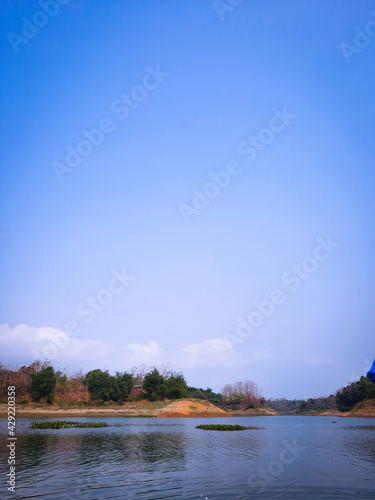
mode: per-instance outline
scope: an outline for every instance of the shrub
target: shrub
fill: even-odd
[[[59,377],[59,382],[61,386],[62,389],[65,390],[67,386],[67,376],[66,374],[64,375]]]
[[[233,403],[237,404],[241,403],[244,399],[244,395],[243,394],[239,392],[235,392],[230,397],[229,396],[227,400],[229,403]]]
[[[53,404],[55,399],[55,394],[51,393],[47,396],[46,401],[46,403],[49,404]]]
[[[215,405],[221,405],[222,403],[222,395],[218,393],[213,393],[212,389],[208,388],[205,390],[201,388],[189,387],[188,388],[188,396],[195,399],[201,400],[205,400]]]

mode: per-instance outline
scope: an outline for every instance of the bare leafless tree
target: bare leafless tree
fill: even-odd
[[[224,401],[229,399],[236,393],[242,394],[244,397],[243,401],[247,403],[252,403],[255,405],[260,405],[261,396],[260,392],[258,388],[254,382],[247,379],[243,382],[239,381],[233,384],[226,384],[222,390],[222,394]]]
[[[163,377],[163,379],[166,379],[170,371],[170,364],[168,361],[164,361],[160,366],[159,371],[160,373]]]

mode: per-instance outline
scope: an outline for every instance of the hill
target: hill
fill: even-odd
[[[374,399],[370,399],[368,400],[364,400],[356,404],[354,408],[352,410],[345,414],[345,416],[350,417],[375,418],[375,401]]]

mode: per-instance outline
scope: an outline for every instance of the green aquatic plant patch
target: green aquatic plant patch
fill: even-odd
[[[88,422],[65,421],[43,421],[41,422],[33,421],[30,427],[33,429],[50,429],[73,428],[95,428],[108,427],[108,424],[102,422],[86,423]]]
[[[195,427],[198,429],[208,430],[223,431],[236,431],[254,429],[262,429],[259,427],[247,427],[239,425],[235,425],[215,424],[202,424],[204,425],[199,425]]]

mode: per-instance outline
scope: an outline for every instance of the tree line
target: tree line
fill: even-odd
[[[79,372],[69,377],[60,371],[55,371],[50,364],[37,361],[28,367],[13,369],[0,365],[0,398],[5,403],[8,385],[15,385],[18,403],[27,403],[30,399],[35,402],[44,402],[51,405],[57,400],[71,404],[78,402],[101,404],[109,402],[120,403],[145,399],[152,401],[188,398],[204,399],[216,404],[222,403],[222,396],[213,392],[210,388],[204,389],[192,387],[188,387],[183,374],[170,371],[164,366],[159,370],[155,367],[148,371],[144,365],[138,368],[132,368],[131,373],[123,372],[117,372],[113,375],[106,371],[99,369],[92,370],[85,374]]]
[[[336,401],[339,411],[349,411],[354,408],[355,405],[365,399],[375,399],[375,384],[368,379],[367,377],[361,376],[360,380],[347,385],[346,387],[342,388],[337,391],[336,397]]]
[[[232,408],[253,407],[261,405],[264,401],[255,383],[248,380],[225,385],[221,393],[215,393],[210,387],[206,389],[188,386],[183,374],[170,371],[166,365],[148,370],[146,366],[134,367],[130,373],[124,372],[117,372],[113,375],[106,371],[99,369],[92,370],[85,374],[78,372],[69,377],[58,370],[56,371],[48,362],[42,363],[37,361],[28,367],[23,367],[16,369],[10,369],[0,364],[0,398],[5,402],[7,391],[7,386],[12,384],[16,387],[18,403],[27,403],[30,399],[35,402],[44,402],[51,405],[56,401],[60,403],[73,404],[78,402],[90,404],[101,404],[111,402],[121,404],[125,402],[146,399],[150,401],[158,401],[166,399],[177,399],[190,398],[207,401],[222,408]]]
[[[60,404],[73,404],[80,403],[103,404],[109,402],[121,404],[125,402],[146,399],[150,401],[190,398],[206,400],[215,405],[225,409],[241,409],[254,408],[265,404],[281,414],[302,414],[321,413],[327,410],[336,409],[340,411],[350,411],[356,404],[365,399],[375,399],[375,385],[365,377],[338,390],[335,395],[324,398],[310,398],[306,400],[269,399],[265,400],[254,382],[247,380],[225,385],[220,393],[215,393],[209,388],[204,389],[188,386],[183,374],[170,371],[165,367],[148,369],[145,365],[132,369],[131,373],[117,372],[113,376],[107,371],[96,369],[84,374],[80,371],[69,376],[54,368],[47,362],[36,361],[31,366],[12,369],[0,363],[0,400],[6,403],[7,388],[10,384],[16,387],[17,403],[26,403],[32,401],[53,404],[56,398]]]
[[[375,399],[375,384],[370,381],[367,377],[362,376],[358,381],[350,383],[345,387],[339,389],[334,396],[332,393],[329,397],[310,398],[306,400],[288,400],[284,398],[266,400],[266,404],[280,414],[302,414],[321,413],[332,409],[344,412],[352,410],[356,404],[366,399]]]
[[[266,400],[266,404],[280,414],[291,415],[296,414],[294,415],[317,413],[321,413],[325,411],[338,408],[337,407],[336,399],[333,394],[326,398],[321,397],[319,398],[309,398],[305,400],[300,399],[288,400],[284,398],[272,399]]]

